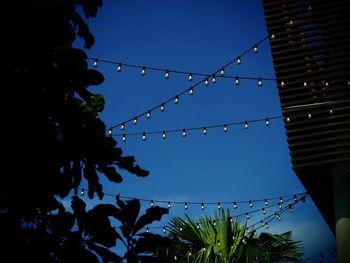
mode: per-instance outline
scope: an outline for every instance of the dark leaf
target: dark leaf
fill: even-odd
[[[118,255],[103,247],[97,245],[92,242],[87,242],[88,247],[93,250],[102,258],[103,262],[103,263],[116,262],[122,262],[122,258],[118,256]]]
[[[103,75],[98,71],[94,70],[89,70],[88,69],[87,74],[85,77],[90,85],[99,85],[105,80]]]
[[[171,241],[169,238],[154,234],[150,233],[143,233],[138,235],[143,237],[139,238],[136,243],[135,248],[135,252],[138,253],[155,253],[158,247],[166,247],[171,245]]]
[[[168,209],[156,206],[147,209],[145,214],[140,217],[137,221],[134,228],[133,232],[134,234],[136,233],[142,228],[156,220],[159,221],[164,214],[168,214]]]

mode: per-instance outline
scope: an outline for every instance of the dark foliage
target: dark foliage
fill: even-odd
[[[140,254],[148,260],[144,253],[152,250],[149,240],[157,242],[160,237],[152,235],[135,236],[145,225],[160,218],[166,211],[160,208],[147,209],[146,215],[139,217],[140,204],[136,199],[125,203],[118,199],[119,208],[112,205],[99,205],[86,212],[84,201],[74,195],[71,205],[73,214],[66,211],[63,205],[56,197],[65,198],[72,192],[77,193],[82,180],[86,180],[88,185],[88,197],[92,199],[96,196],[103,199],[103,189],[98,177],[105,176],[113,183],[120,183],[123,179],[120,171],[125,170],[137,176],[147,176],[149,172],[140,168],[132,156],[123,156],[114,139],[105,135],[106,127],[98,117],[104,106],[104,100],[102,96],[91,91],[91,86],[97,86],[104,81],[103,74],[93,69],[89,69],[85,51],[71,47],[77,36],[83,39],[86,48],[90,48],[94,43],[94,38],[83,18],[76,9],[80,8],[86,19],[96,16],[98,8],[102,6],[102,0],[13,0],[3,5],[3,12],[8,16],[2,38],[5,70],[2,88],[5,108],[2,126],[5,131],[4,165],[0,183],[0,233],[1,262],[39,262],[98,262],[99,258],[104,262],[119,262],[125,255],[119,256],[109,250],[120,241],[126,245],[128,251],[125,257],[130,262],[138,262]],[[120,220],[122,235],[111,225],[110,217]]]

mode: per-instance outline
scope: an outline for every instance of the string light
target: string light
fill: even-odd
[[[233,202],[233,208],[236,209],[237,209],[237,203],[235,202]]]
[[[163,233],[166,233],[166,227],[163,227]]]
[[[193,95],[194,94],[194,90],[192,86],[189,90],[189,95]]]
[[[307,85],[307,82],[304,82],[303,85],[305,87],[307,87],[308,83]]]
[[[84,189],[81,189],[80,193],[82,197],[84,194]]]
[[[179,96],[177,95],[174,100],[175,104],[178,104],[179,102]]]
[[[149,233],[149,227],[146,227],[146,232]]]
[[[216,76],[214,75],[213,74],[211,82],[214,84],[216,83]]]
[[[256,44],[253,49],[254,54],[255,53],[258,53],[258,46]]]
[[[265,123],[266,126],[269,126],[270,124],[269,120],[270,119],[266,118]]]
[[[220,76],[224,76],[225,74],[224,68],[221,68],[220,72]]]
[[[120,127],[121,130],[124,130],[125,128],[125,123],[123,122]]]
[[[264,201],[265,206],[268,206],[268,200],[266,198]]]
[[[263,86],[263,83],[261,78],[259,78],[258,81],[258,86],[261,87]]]
[[[248,212],[246,214],[246,219],[250,219],[250,216]]]
[[[235,58],[224,65],[220,67],[220,69],[211,74],[210,75],[197,73],[197,75],[205,76],[205,78],[199,81],[194,85],[193,84],[193,88],[205,81],[208,77],[209,76],[215,76],[215,74],[221,71],[221,69],[224,69],[236,61],[236,63],[241,63],[241,60],[242,56],[246,55],[253,47],[251,47]],[[168,70],[169,74],[171,72],[182,74],[184,74],[187,72],[173,70],[147,67],[147,69],[166,72]],[[136,68],[140,68],[140,66],[123,63],[123,66],[127,66]],[[268,39],[268,36],[262,39],[253,46],[258,45]],[[105,60],[99,60],[108,63],[114,64],[118,64],[121,62],[117,62]],[[142,65],[141,70],[141,74],[146,74],[146,67]],[[192,81],[194,75],[191,71],[188,78]],[[146,115],[147,111],[136,116],[140,117]],[[180,93],[179,95],[185,94],[183,93],[189,90],[187,88],[185,91]],[[169,102],[171,100],[165,100],[167,101],[163,102],[164,104]],[[124,121],[127,122],[132,121],[132,119],[130,120]],[[151,109],[156,108],[160,106],[156,106]],[[121,124],[119,124],[115,126],[119,126]],[[219,76],[222,77],[227,77],[225,76]],[[90,59],[92,58],[87,58]],[[215,80],[216,82],[216,77]]]
[[[122,142],[126,142],[126,134],[123,134],[122,137]]]
[[[293,209],[291,204],[288,205],[290,212],[293,212]]]
[[[286,121],[288,124],[291,120],[291,118],[289,117],[288,118],[287,116]]]
[[[237,87],[240,83],[239,77],[235,77],[235,84]]]
[[[263,208],[261,209],[263,214],[266,214],[266,210],[267,209]]]
[[[112,136],[112,130],[111,127],[108,131],[108,136]]]
[[[133,123],[135,126],[138,122],[138,118],[136,117],[134,117],[133,122]]]
[[[283,198],[281,196],[279,199],[279,203],[283,204],[281,203],[283,203]]]
[[[224,124],[223,129],[225,133],[229,130],[228,129],[227,124]]]
[[[275,39],[275,35],[274,32],[271,36],[271,40],[274,40]]]
[[[184,206],[187,211],[188,208],[188,203],[186,201]]]
[[[207,128],[205,127],[203,127],[203,134],[206,135],[207,133]]]
[[[249,207],[252,208],[253,206],[253,204],[251,200],[249,202]]]
[[[146,135],[145,131],[142,135],[142,140],[145,141],[146,139]]]
[[[236,64],[239,65],[241,64],[241,58],[239,55],[236,59]]]
[[[166,132],[164,130],[162,133],[162,139],[166,139]]]
[[[160,107],[160,111],[163,112],[164,112],[165,108],[165,106],[163,102]]]
[[[244,128],[247,129],[249,128],[248,121],[245,121],[244,124]]]
[[[192,72],[190,72],[188,78],[189,81],[192,81],[193,80],[193,76]]]
[[[210,85],[209,84],[209,80],[207,79],[205,79],[204,84],[206,86]]]
[[[170,209],[172,206],[170,201],[168,201],[168,208]]]
[[[217,208],[220,209],[221,209],[221,205],[219,201],[217,204]]]
[[[93,67],[96,67],[94,68],[98,67],[99,62],[97,58],[95,59],[94,59],[93,63]]]
[[[182,133],[182,137],[186,137],[187,133],[186,134],[186,129],[183,129]]]
[[[143,77],[146,73],[146,68],[143,66],[141,70],[141,74]]]
[[[117,72],[121,72],[122,70],[122,65],[120,62],[117,66]]]
[[[149,119],[150,119],[151,115],[151,111],[148,111],[146,115],[146,118]]]
[[[154,207],[154,201],[152,199],[150,205],[152,207]]]
[[[312,118],[312,114],[310,112],[308,115],[308,119],[311,119]]]
[[[204,210],[205,208],[203,201],[201,204],[201,210]]]
[[[280,85],[282,88],[285,87],[285,82],[283,81],[281,81]]]
[[[165,79],[169,79],[170,75],[169,70],[166,70],[165,75],[164,74]]]
[[[201,228],[200,227],[199,223],[196,223],[196,224],[197,229]]]

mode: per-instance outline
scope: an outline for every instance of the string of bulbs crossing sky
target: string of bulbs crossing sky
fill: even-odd
[[[165,112],[165,105],[173,101],[176,105],[180,102],[179,98],[186,93],[193,95],[194,93],[194,88],[201,84],[207,85],[209,84],[209,80],[208,76],[211,76],[211,83],[216,83],[216,78],[218,73],[223,77],[225,73],[224,72],[226,68],[235,62],[238,65],[240,65],[242,61],[242,57],[252,51],[256,53],[260,44],[269,39],[269,36],[265,36],[265,37],[233,59],[227,63],[211,74],[207,75],[201,80],[195,83],[195,84],[163,102],[151,108],[146,111],[135,116],[129,119],[125,120],[118,124],[109,127],[108,131],[112,130],[117,127],[120,127],[123,131],[125,128],[127,123],[132,122],[136,125],[135,120],[143,116],[149,119],[152,111],[159,108],[161,112]],[[94,59],[93,66],[97,66],[99,61],[108,63],[117,64],[117,70],[121,71],[122,64],[115,62],[111,61]],[[165,76],[169,77],[170,72],[168,69],[168,75],[167,75],[167,70],[156,68],[147,68],[149,69],[161,71],[165,71]],[[141,71],[141,75],[145,75],[147,67],[141,65]],[[262,78],[258,78],[258,86],[263,86]],[[193,73],[189,74],[188,80],[193,81]],[[126,64],[130,67],[140,67],[140,66],[136,65]],[[239,79],[235,79],[236,83],[239,84]],[[274,35],[270,37],[274,40]],[[200,72],[195,74],[201,74]],[[176,72],[181,72],[180,70]]]
[[[274,220],[281,221],[281,215],[288,211],[293,212],[293,206],[299,202],[294,200],[290,203],[289,203],[287,207],[283,208],[278,212],[273,213],[263,218],[263,219],[245,227],[245,233],[243,237],[240,242],[245,243],[251,238],[257,235],[257,230],[264,227],[268,229],[270,224]],[[227,239],[227,236],[223,237],[219,239],[215,237],[214,243],[208,244],[205,245],[217,245],[217,248],[221,246],[223,241]],[[212,219],[210,223],[216,229],[218,221],[224,221],[220,220],[216,221]],[[220,257],[222,255],[222,251],[230,247],[226,246],[217,251]],[[232,217],[224,220],[229,220],[230,223],[234,223],[235,221]],[[174,257],[174,261],[177,261],[179,254],[175,253]],[[302,198],[303,203],[308,196],[306,193]],[[200,222],[195,222],[197,228],[200,229]],[[189,250],[186,256],[192,256],[191,250]],[[167,230],[166,227],[163,227],[163,233],[166,233]],[[181,226],[178,231],[184,231]],[[150,228],[146,228],[146,232],[149,232]],[[161,228],[159,227],[152,227],[155,228]],[[185,256],[182,253],[181,256]],[[236,217],[236,221],[238,220]],[[206,249],[205,247],[202,249]]]

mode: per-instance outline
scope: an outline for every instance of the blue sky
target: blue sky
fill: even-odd
[[[187,138],[182,138],[181,132],[168,134],[164,141],[159,134],[149,135],[146,141],[142,141],[140,136],[127,136],[127,142],[121,142],[121,136],[116,138],[125,155],[133,155],[141,167],[150,171],[150,176],[140,179],[123,171],[124,182],[120,184],[105,183],[105,192],[147,199],[195,202],[209,202],[260,199],[287,195],[306,191],[291,167],[283,120],[276,119],[267,128],[263,122],[251,123],[247,130],[241,125],[231,126],[226,134],[221,128],[207,130],[208,134],[204,136],[201,131],[187,131]],[[190,72],[212,73],[263,38],[267,35],[262,6],[259,0],[239,1],[184,1],[106,1],[96,17],[88,22],[96,41],[94,47],[87,51],[88,56],[125,63]],[[238,87],[233,84],[234,79],[220,79],[206,87],[202,84],[195,88],[193,97],[186,94],[180,97],[180,104],[168,103],[164,112],[154,109],[151,118],[141,117],[137,126],[129,122],[124,132],[115,129],[114,134],[169,130],[245,121],[281,115],[280,104],[275,81],[265,81],[259,89],[255,80],[242,80]],[[196,75],[191,83],[184,74],[171,74],[169,79],[164,79],[164,73],[148,70],[145,76],[141,76],[139,69],[125,67],[118,73],[113,65],[100,62],[98,68],[106,78],[102,85],[90,88],[94,92],[103,94],[107,105],[101,116],[108,128],[158,105],[203,79]],[[303,241],[305,256],[317,254],[335,245],[334,237],[312,201],[308,199],[306,203],[296,206],[292,214],[286,213],[281,221],[271,222],[269,232],[279,233],[292,230],[295,239]],[[268,40],[259,45],[257,54],[250,52],[242,58],[242,65],[233,64],[225,69],[225,75],[274,78],[274,70]],[[179,205],[172,208],[169,215],[153,226],[163,226],[172,216],[184,214],[184,208]],[[204,213],[210,215],[216,209],[213,205],[202,212],[198,206],[190,208],[188,213],[195,218]],[[260,214],[255,218],[250,218],[252,224],[262,218]],[[246,207],[232,214],[250,210]],[[103,202],[114,202],[107,197]],[[145,209],[150,203],[142,203]]]

